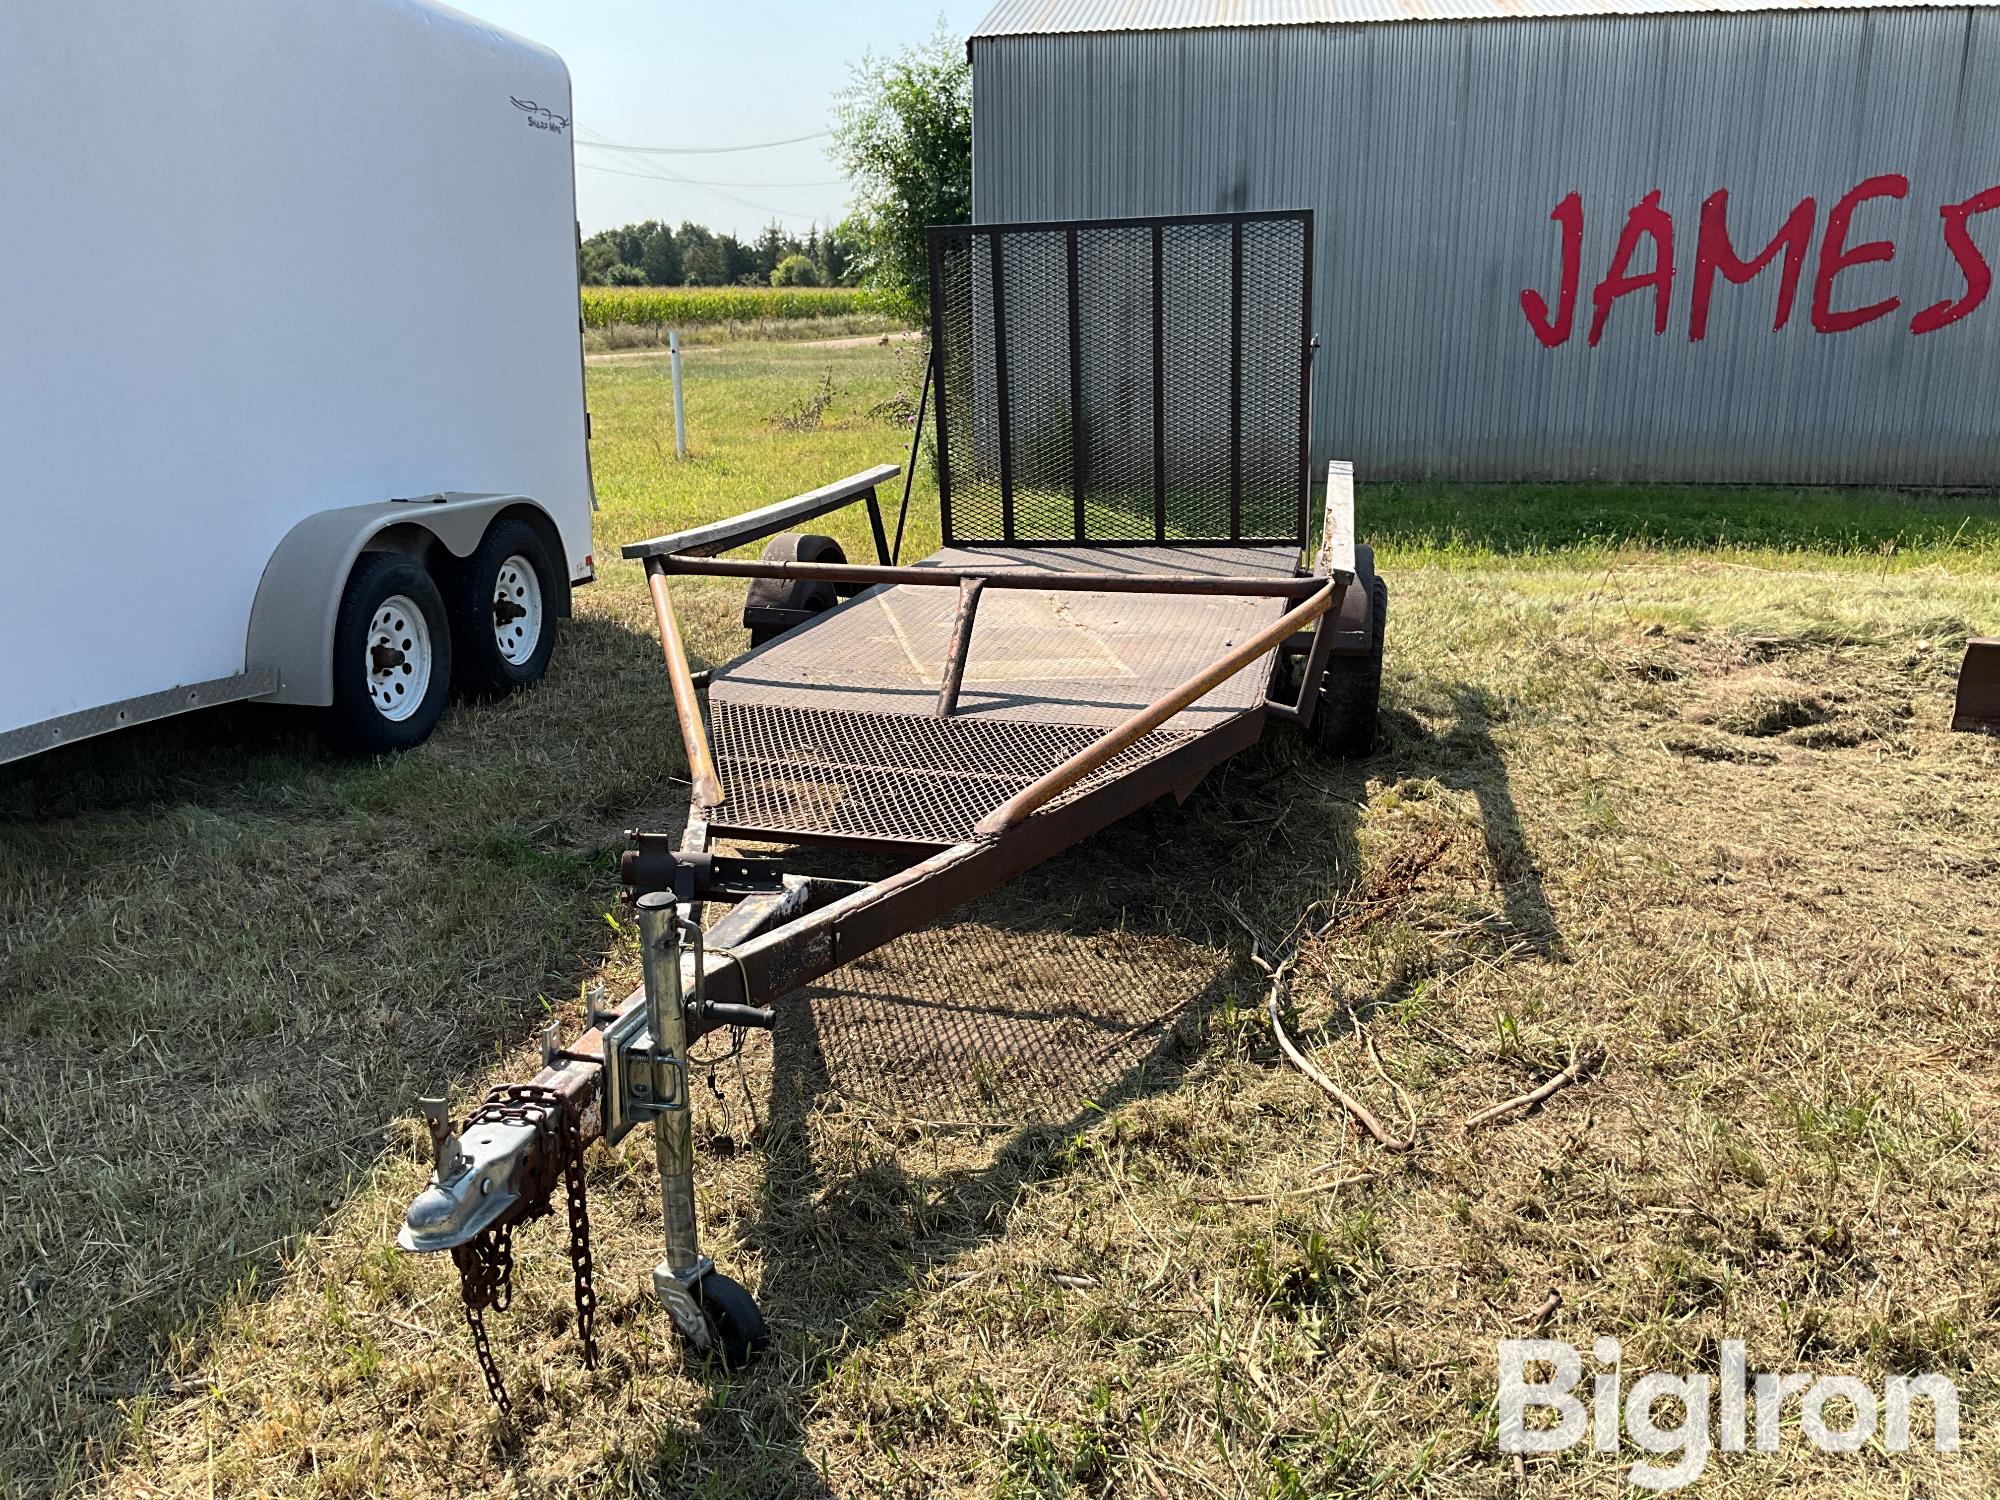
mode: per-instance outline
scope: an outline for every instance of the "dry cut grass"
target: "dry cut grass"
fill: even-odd
[[[651,1153],[641,1138],[589,1157],[605,1364],[580,1368],[558,1233],[523,1231],[514,1311],[492,1321],[518,1412],[487,1408],[444,1263],[397,1253],[391,1231],[426,1171],[409,1097],[443,1081],[460,1101],[528,1071],[536,1022],[636,978],[606,859],[627,824],[674,827],[685,792],[636,576],[619,567],[583,596],[551,681],[506,705],[456,712],[426,750],[373,768],[328,763],[291,729],[246,715],[168,726],[12,773],[0,785],[0,948],[10,1046],[0,1056],[0,1239],[12,1308],[0,1476],[25,1493],[369,1495],[1598,1495],[1621,1490],[1635,1453],[1528,1458],[1519,1478],[1494,1443],[1494,1341],[1526,1333],[1556,1290],[1544,1336],[1620,1339],[1628,1371],[1714,1369],[1722,1338],[1745,1340],[1752,1369],[1950,1373],[1964,1393],[1963,1451],[1818,1455],[1788,1429],[1779,1454],[1713,1459],[1696,1495],[1990,1495],[2000,1284],[1993,1129],[2000,1096],[2000,742],[1942,730],[1959,641],[1995,620],[1994,520],[1923,555],[1582,544],[1535,554],[1402,533],[1386,503],[1376,513],[1393,594],[1386,743],[1368,763],[1326,767],[1278,731],[1178,806],[1153,808],[841,976],[699,1089],[699,1201],[711,1252],[759,1294],[777,1342],[738,1378],[689,1362],[645,1290],[658,1236]],[[693,471],[659,456],[657,378],[592,371],[606,507],[600,548],[893,454],[898,434],[864,416],[895,380],[886,353],[826,350],[848,392],[820,433],[782,433],[766,416],[830,367],[818,350],[728,354]],[[1304,932],[1285,1024],[1313,1060],[1417,1146],[1386,1154],[1274,1050],[1247,931],[1274,950]],[[1545,1079],[1595,1044],[1603,1067],[1537,1109],[1467,1132],[1461,1118]],[[735,650],[728,591],[689,589],[701,654]]]

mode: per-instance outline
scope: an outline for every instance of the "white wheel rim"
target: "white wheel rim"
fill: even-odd
[[[396,594],[383,602],[373,616],[363,650],[363,660],[372,702],[382,717],[395,723],[406,719],[416,713],[428,694],[433,666],[432,642],[426,618],[411,598]]]
[[[543,599],[538,576],[532,564],[521,554],[506,557],[499,568],[494,589],[494,637],[499,654],[511,665],[523,665],[532,658],[539,644],[543,625]],[[518,614],[502,608],[502,604],[511,604]]]

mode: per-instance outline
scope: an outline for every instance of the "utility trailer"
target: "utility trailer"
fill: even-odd
[[[932,230],[932,360],[912,463],[933,387],[943,550],[909,567],[898,560],[908,492],[891,541],[878,492],[900,471],[887,465],[750,513],[625,548],[647,571],[693,788],[682,834],[634,834],[620,866],[639,930],[644,987],[565,1046],[550,1028],[535,1081],[497,1090],[455,1129],[441,1100],[425,1100],[436,1162],[398,1237],[407,1250],[452,1250],[490,1391],[506,1402],[483,1328],[484,1308],[505,1306],[513,1227],[548,1211],[558,1175],[566,1180],[580,1332],[594,1360],[592,1273],[580,1157],[584,1144],[654,1126],[667,1249],[652,1282],[679,1332],[697,1349],[737,1363],[767,1341],[754,1301],[700,1253],[695,1213],[688,1047],[711,1031],[774,1025],[773,1004],[1168,793],[1184,799],[1212,768],[1255,743],[1270,720],[1292,721],[1329,754],[1366,753],[1374,738],[1387,593],[1352,530],[1352,472],[1332,463],[1317,542],[1308,532],[1312,218],[1289,212]],[[744,620],[763,644],[708,675],[705,708],[685,654],[669,584],[676,574],[751,579]],[[717,842],[831,844],[900,852],[908,863],[874,883],[797,875],[775,861],[719,853]],[[877,561],[850,565],[832,540],[788,530],[856,502],[867,506]],[[719,555],[773,537],[756,562]],[[731,908],[704,928],[707,905]]]
[[[427,0],[349,0],[334,6],[247,0],[66,0],[0,5],[0,89],[14,126],[0,161],[0,200],[11,232],[0,241],[0,635],[11,647],[0,685],[0,762],[175,712],[237,700],[316,706],[334,739],[363,752],[404,748],[429,734],[452,686],[485,694],[540,677],[574,584],[591,579],[591,486],[583,394],[568,72],[553,53]]]

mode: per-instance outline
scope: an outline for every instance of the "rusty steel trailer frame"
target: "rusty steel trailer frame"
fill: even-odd
[[[981,817],[970,837],[872,883],[786,875],[775,866],[717,856],[710,849],[715,814],[726,804],[668,584],[672,571],[712,572],[697,550],[727,536],[737,546],[847,500],[872,497],[878,469],[733,521],[627,547],[644,562],[691,774],[689,819],[680,838],[634,833],[620,869],[639,927],[643,983],[614,1011],[592,1014],[582,1034],[562,1045],[552,1024],[542,1036],[543,1068],[529,1084],[499,1091],[454,1134],[441,1100],[426,1101],[436,1162],[431,1183],[410,1208],[399,1240],[407,1249],[450,1249],[461,1270],[467,1315],[488,1389],[504,1407],[509,1400],[483,1328],[483,1308],[505,1306],[512,1225],[547,1211],[560,1152],[569,1194],[580,1328],[587,1335],[595,1298],[581,1186],[581,1151],[650,1121],[659,1162],[666,1255],[653,1271],[654,1292],[691,1346],[734,1364],[761,1348],[767,1336],[753,1300],[701,1253],[693,1193],[690,1046],[715,1029],[776,1024],[768,1004],[924,925],[1168,793],[1184,796],[1215,766],[1258,740],[1269,699],[1181,739],[1157,755],[1083,789],[1054,812],[1037,812],[1219,685],[1311,631],[1307,661],[1323,661],[1343,597],[1356,593],[1349,478],[1337,464],[1329,478],[1329,522],[1314,574],[1285,580],[1156,574],[1109,575],[1119,590],[1197,596],[1232,593],[1291,601],[1283,614]],[[1107,575],[844,566],[832,570],[854,581],[958,587],[961,596],[936,713],[949,717],[984,587],[1078,590],[1107,582]],[[773,577],[801,564],[737,564],[733,576]],[[734,907],[704,932],[699,915],[712,899]]]
[[[565,1045],[545,1031],[542,1070],[530,1084],[499,1092],[455,1135],[439,1101],[427,1101],[437,1169],[398,1237],[408,1249],[452,1249],[490,1390],[506,1400],[477,1313],[504,1303],[511,1225],[547,1211],[555,1151],[567,1152],[580,1328],[593,1302],[578,1153],[595,1138],[614,1143],[642,1123],[655,1126],[666,1252],[652,1280],[679,1331],[698,1349],[742,1358],[765,1337],[753,1301],[700,1253],[693,1194],[689,1047],[717,1029],[775,1025],[771,1004],[1014,877],[1166,794],[1185,797],[1212,768],[1258,741],[1267,716],[1309,724],[1330,659],[1380,649],[1370,599],[1371,557],[1354,543],[1352,468],[1330,465],[1320,547],[1307,565],[1305,441],[1308,401],[1271,388],[1280,368],[1310,384],[1310,323],[1294,313],[1289,335],[1245,299],[1246,256],[1275,266],[1278,291],[1310,299],[1310,216],[1275,214],[1021,226],[933,232],[933,271],[955,264],[956,320],[934,323],[940,490],[948,551],[920,567],[897,566],[904,517],[889,541],[876,490],[902,471],[887,464],[737,516],[625,546],[623,556],[643,563],[690,775],[690,813],[680,837],[635,832],[619,870],[637,920],[644,984]],[[977,802],[909,837],[735,820],[669,585],[675,575],[834,585],[836,591],[953,588],[957,598],[928,716],[898,709],[905,768],[942,779],[946,768],[925,764],[918,725],[963,722],[985,735],[1008,723],[985,710],[967,720],[960,701],[983,599],[1007,591],[1282,601],[1278,615],[1205,612],[1227,649],[1191,673],[1182,665],[1201,631],[1168,630],[1179,647],[1150,661],[1145,694],[1089,704],[1052,697],[1046,706],[1064,732],[1012,778],[975,778]],[[1086,289],[1115,312],[1122,290],[1098,290],[1078,267],[1085,241],[1089,260],[1150,255],[1152,428],[1137,445],[1103,417],[1127,395],[1089,385],[1102,372],[1081,362]],[[1168,276],[1180,316],[1208,317],[1228,327],[1227,384],[1212,370],[1217,403],[1226,403],[1227,461],[1182,469],[1184,444],[1169,452],[1162,426],[1170,389],[1161,352]],[[1065,295],[1067,393],[1060,412],[1035,398],[1031,369],[1010,417],[1007,335],[1003,282],[1011,257],[1045,255],[1054,244],[1067,255]],[[714,854],[716,838],[919,845],[948,825],[960,835],[885,878],[870,883],[788,874],[776,863]],[[1229,572],[1108,570],[1145,551],[1106,554],[1097,571],[984,563],[981,545],[954,547],[979,495],[991,500],[1006,547],[1031,552],[1106,543],[1202,562],[1236,548]],[[756,561],[719,557],[855,503],[866,505],[877,563],[799,561],[800,536]],[[1059,432],[1069,533],[1016,502],[1015,459],[1030,467]],[[1274,701],[1275,669],[1259,691],[1189,714],[1234,677],[1282,654],[1303,662],[1295,701]],[[1106,472],[1146,461],[1147,514],[1120,510]],[[981,343],[965,325],[987,316],[996,388],[968,366]],[[1297,535],[1259,540],[1246,516],[1293,525]],[[789,637],[803,644],[839,611],[793,625]],[[1226,256],[1227,285],[1203,283],[1199,266]],[[975,418],[983,398],[998,399],[997,438]],[[1046,277],[1031,314],[1048,321],[1056,307]],[[792,712],[831,719],[858,716],[837,705]],[[844,793],[864,800],[880,782],[848,782]],[[711,902],[732,907],[704,930],[701,916]],[[1285,271],[1286,255],[1303,257],[1303,276]],[[967,506],[949,509],[954,479]],[[999,487],[981,465],[997,456]]]

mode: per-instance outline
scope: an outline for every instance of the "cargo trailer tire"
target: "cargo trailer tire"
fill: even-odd
[[[1386,583],[1378,576],[1368,577],[1371,624],[1370,651],[1365,655],[1333,656],[1326,665],[1310,729],[1310,740],[1316,751],[1327,759],[1361,759],[1373,752],[1377,741],[1388,594]]]
[[[452,627],[456,681],[460,690],[471,696],[497,696],[538,680],[545,673],[556,642],[556,606],[562,584],[543,534],[525,520],[509,516],[494,521],[471,556],[454,563],[445,579],[446,601]]]
[[[421,743],[432,732],[448,701],[453,652],[445,605],[437,585],[421,563],[400,554],[369,551],[356,559],[337,611],[332,641],[333,703],[322,712],[321,735],[334,749],[367,756],[400,751]]]

